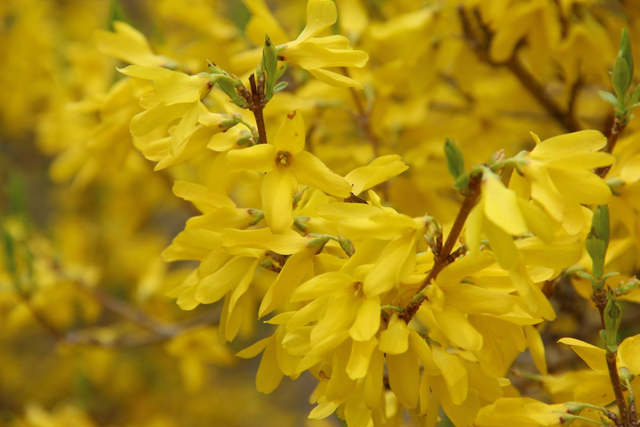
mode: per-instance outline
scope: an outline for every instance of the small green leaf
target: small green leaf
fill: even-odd
[[[615,107],[617,106],[618,101],[615,95],[611,93],[603,91],[599,91],[599,94],[602,99],[608,102]]]
[[[614,68],[612,78],[612,83],[617,96],[618,100],[624,100],[624,97],[628,90],[631,80],[631,76],[630,72],[629,67],[626,60],[622,56],[618,56],[614,64]]]
[[[621,31],[620,43],[619,50],[620,54],[625,60],[629,69],[630,76],[633,76],[634,70],[634,62],[631,47],[629,33],[627,28],[623,28]]]
[[[449,138],[447,138],[445,142],[444,150],[448,168],[450,173],[456,180],[465,174],[463,153],[455,141]]]
[[[279,83],[275,85],[274,90],[273,88],[274,93],[276,93],[285,89],[288,84],[288,82],[279,82]]]

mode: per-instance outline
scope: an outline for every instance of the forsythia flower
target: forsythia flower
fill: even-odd
[[[555,137],[542,141],[534,133],[532,135],[537,145],[517,167],[528,184],[525,190],[555,221],[560,222],[566,219],[568,231],[575,230],[572,234],[582,229],[584,221],[581,205],[597,204],[607,204],[612,194],[607,184],[592,171],[596,168],[611,165],[614,160],[613,155],[599,151],[608,143],[606,139],[599,131],[581,131]],[[522,179],[515,173],[512,178],[518,181]],[[518,186],[517,182],[513,185]]]
[[[339,197],[348,197],[350,193],[350,187],[348,182],[328,169],[317,157],[303,150],[305,142],[305,131],[304,124],[301,114],[294,112],[289,114],[276,133],[273,144],[260,144],[242,149],[233,150],[228,153],[226,159],[231,169],[236,170],[253,170],[259,172],[266,172],[262,182],[262,204],[266,220],[274,233],[281,234],[290,228],[293,223],[293,194],[298,190],[298,183],[315,187],[329,194]]]
[[[335,3],[331,0],[309,0],[307,7],[307,24],[296,40],[283,44],[280,54],[286,62],[298,65],[310,72],[313,76],[326,83],[336,86],[363,87],[353,79],[326,68],[345,67],[363,67],[369,59],[366,52],[358,50],[352,50],[349,41],[346,37],[337,35],[324,37],[315,37],[337,21],[337,12]]]

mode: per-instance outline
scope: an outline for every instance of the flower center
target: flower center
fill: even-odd
[[[285,168],[290,166],[293,159],[293,157],[291,153],[286,151],[279,151],[276,155],[275,161],[276,165],[276,167],[281,168]]]

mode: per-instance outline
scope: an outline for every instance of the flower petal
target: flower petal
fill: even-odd
[[[301,184],[314,187],[328,194],[338,197],[345,198],[349,197],[351,187],[348,181],[344,178],[331,171],[322,161],[312,154],[305,151],[301,151],[295,155],[291,170]]]
[[[274,168],[265,175],[262,184],[262,202],[265,218],[274,234],[283,234],[290,228],[293,223],[293,195],[297,189],[297,184],[295,179],[289,171]]]
[[[226,155],[226,162],[231,172],[237,172],[247,170],[251,170],[259,172],[267,172],[274,168],[275,162],[276,151],[275,147],[269,144],[258,144],[253,146],[229,151]]]
[[[287,115],[287,118],[283,121],[275,135],[274,144],[278,151],[285,151],[294,154],[300,152],[304,149],[305,141],[305,127],[302,114],[297,110]]]
[[[297,38],[296,42],[303,42],[310,38],[319,34],[319,33],[333,25],[337,20],[337,11],[335,3],[331,0],[310,0],[307,4],[307,23],[304,29]]]

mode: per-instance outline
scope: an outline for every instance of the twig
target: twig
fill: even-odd
[[[500,63],[495,61],[490,58],[489,51],[490,42],[493,35],[477,16],[476,19],[476,24],[482,32],[482,38],[478,36],[472,27],[468,17],[463,8],[459,7],[458,11],[465,37],[469,45],[482,61],[492,66],[502,66],[510,70],[514,76],[518,79],[527,91],[537,100],[539,104],[549,112],[554,119],[564,127],[567,131],[572,132],[582,129],[571,109],[563,109],[540,82],[528,71],[518,58],[516,50],[506,62]]]
[[[354,117],[358,123],[365,132],[373,151],[374,157],[379,157],[379,141],[377,137],[373,132],[371,125],[370,111],[366,109],[358,92],[352,86],[349,89],[355,104],[357,111],[354,115]],[[350,78],[350,74],[347,68],[343,67],[342,69],[345,76]]]
[[[255,78],[255,74],[250,74],[249,79],[251,90],[251,99],[247,99],[250,109],[253,113],[256,121],[259,137],[259,144],[267,144],[267,137],[263,114],[263,110],[266,103],[264,97],[263,85],[257,86]]]
[[[628,411],[619,376],[617,366],[616,354],[607,349],[606,358],[607,366],[612,386],[615,396],[621,419],[622,425],[626,426],[629,419]],[[606,329],[605,320],[605,310],[608,300],[605,288],[602,288],[593,292],[591,298],[599,312],[602,326],[602,329]]]
[[[451,230],[447,238],[441,251],[435,256],[433,267],[425,279],[416,293],[416,295],[405,308],[402,317],[405,322],[409,323],[425,299],[421,292],[429,285],[446,266],[456,258],[450,256],[451,252],[461,233],[465,223],[472,209],[475,205],[480,195],[481,174],[475,174],[471,176],[468,187],[468,192],[458,213]]]
[[[608,153],[612,153],[615,147],[620,134],[626,127],[626,123],[616,117],[613,122],[609,128],[607,139],[607,144],[603,150],[603,151]],[[596,174],[603,178],[607,175],[611,168],[611,165],[609,165],[596,169]]]

